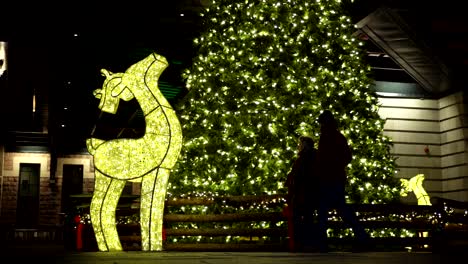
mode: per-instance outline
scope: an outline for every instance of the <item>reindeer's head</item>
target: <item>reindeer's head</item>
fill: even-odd
[[[402,188],[400,191],[400,195],[404,197],[405,197],[409,194],[408,193],[412,191],[410,188],[409,181],[408,179],[400,179],[401,184]]]
[[[102,89],[96,89],[93,94],[96,98],[101,99],[98,108],[105,112],[115,114],[118,108],[119,103],[120,99],[128,101],[134,98],[133,94],[128,87],[124,73],[119,73],[113,74],[112,72],[102,69],[101,71],[102,75],[106,77]]]
[[[0,77],[5,72],[7,68],[6,53],[6,43],[1,41],[0,42]]]

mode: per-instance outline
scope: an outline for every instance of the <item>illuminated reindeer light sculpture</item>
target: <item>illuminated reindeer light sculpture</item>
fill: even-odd
[[[430,201],[430,197],[426,191],[423,186],[423,182],[425,178],[424,174],[417,174],[417,175],[409,179],[400,179],[403,187],[401,194],[403,197],[408,195],[409,192],[413,192],[415,195],[417,200],[417,204],[420,205],[432,205]],[[427,237],[429,233],[426,231],[422,231],[424,232],[418,232],[419,237]],[[429,245],[423,245],[426,247]]]
[[[103,111],[115,114],[121,99],[127,101],[134,98],[138,101],[145,116],[146,128],[144,136],[137,139],[115,139],[107,141],[95,138],[89,138],[86,142],[88,151],[93,155],[95,170],[95,186],[90,209],[91,220],[98,246],[100,251],[120,251],[122,248],[116,227],[115,211],[122,191],[127,181],[142,182],[140,202],[141,245],[143,251],[162,251],[162,236],[163,214],[167,183],[171,168],[175,165],[182,146],[182,134],[180,124],[175,112],[158,88],[158,78],[168,65],[167,59],[153,52],[144,59],[131,66],[123,73],[113,73],[103,69],[102,73],[106,78],[102,88],[94,91],[94,96],[100,100],[99,108]]]
[[[403,187],[401,194],[403,196],[407,196],[408,192],[412,192],[415,194],[417,201],[418,205],[431,205],[430,198],[430,197],[426,191],[423,186],[424,176],[424,174],[417,174],[417,175],[409,179],[400,179]]]

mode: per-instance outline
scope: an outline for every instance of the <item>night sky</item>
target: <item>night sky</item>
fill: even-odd
[[[41,125],[47,122],[45,118],[53,125],[48,130],[54,130],[58,141],[65,145],[74,144],[82,145],[84,139],[92,133],[96,136],[106,138],[118,135],[136,137],[140,134],[144,123],[138,115],[138,104],[132,101],[121,103],[119,110],[119,118],[100,113],[97,100],[92,95],[93,90],[101,87],[104,80],[99,71],[104,68],[113,72],[121,72],[153,51],[166,57],[170,64],[159,79],[168,87],[185,88],[180,72],[189,65],[193,54],[192,40],[196,33],[198,14],[180,4],[185,1],[170,1],[159,6],[131,4],[111,6],[98,6],[81,3],[68,3],[64,6],[29,5],[22,7],[14,7],[6,15],[7,26],[0,27],[0,41],[8,41],[8,71],[1,81],[0,112],[3,118],[2,131],[43,131]],[[38,105],[36,113],[32,114],[32,94],[37,96]],[[48,117],[41,116],[41,111],[46,111],[50,111]]]
[[[24,130],[41,131],[40,124],[45,122],[39,114],[31,115],[32,96],[34,92],[39,100],[48,107],[51,114],[48,118],[59,125],[63,123],[67,126],[57,134],[67,138],[69,134],[81,137],[88,137],[98,121],[108,125],[112,123],[116,126],[108,135],[112,136],[126,126],[141,126],[141,121],[129,120],[136,110],[134,102],[122,103],[123,120],[108,120],[99,115],[97,108],[98,101],[92,96],[92,91],[101,86],[104,79],[100,74],[100,69],[104,68],[113,72],[120,72],[144,57],[150,52],[154,51],[166,57],[171,65],[162,74],[160,81],[176,87],[185,86],[180,75],[182,70],[189,66],[195,53],[192,41],[197,35],[200,27],[199,10],[205,0],[173,0],[148,4],[144,2],[133,1],[110,5],[72,1],[52,3],[38,2],[15,4],[4,4],[1,9],[3,14],[0,30],[0,41],[9,41],[8,57],[9,69],[6,76],[0,78],[0,112],[2,119],[2,130]],[[350,11],[354,13],[356,22],[381,5],[386,4],[399,10],[413,30],[431,47],[432,51],[457,73],[464,81],[468,62],[468,52],[467,17],[460,6],[464,1],[447,0],[443,3],[418,0],[356,0]]]

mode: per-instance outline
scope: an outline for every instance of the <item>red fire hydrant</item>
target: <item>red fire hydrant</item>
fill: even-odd
[[[82,236],[83,228],[83,224],[81,223],[81,219],[79,215],[77,215],[74,217],[74,221],[76,225],[76,250],[81,251],[83,247]]]

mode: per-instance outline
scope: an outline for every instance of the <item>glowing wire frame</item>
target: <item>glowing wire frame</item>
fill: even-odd
[[[158,78],[168,65],[167,59],[153,52],[144,59],[131,66],[123,73],[115,73],[102,69],[102,73],[106,78],[101,89],[97,89],[93,93],[100,101],[99,108],[103,111],[115,114],[121,99],[127,101],[134,98],[138,101],[145,116],[146,128],[144,137],[136,139],[115,139],[107,141],[95,138],[89,138],[86,142],[88,151],[94,157],[95,175],[95,186],[90,209],[91,219],[97,242],[100,251],[120,251],[122,248],[116,227],[115,210],[126,181],[138,182],[142,183],[140,202],[140,220],[143,251],[162,251],[162,231],[164,204],[168,179],[170,171],[177,161],[182,146],[182,133],[180,124],[175,112],[158,88]]]
[[[404,188],[403,189],[401,195],[406,197],[409,192],[414,192],[415,195],[417,199],[418,205],[431,205],[430,198],[430,197],[422,185],[424,180],[424,174],[419,174],[409,179],[400,179]]]

